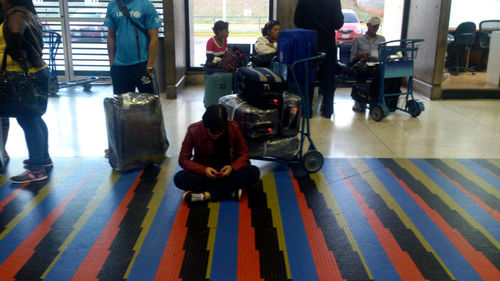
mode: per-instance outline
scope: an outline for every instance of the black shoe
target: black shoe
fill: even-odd
[[[328,114],[324,112],[321,112],[321,116],[322,116],[328,119],[331,119],[331,116],[334,114],[332,113]]]

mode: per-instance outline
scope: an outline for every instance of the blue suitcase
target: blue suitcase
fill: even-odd
[[[299,29],[287,29],[280,32],[278,38],[278,56],[279,62],[284,64],[289,65],[298,60],[306,58],[311,57],[317,44],[317,32],[312,30],[297,28]]]
[[[210,105],[217,104],[220,98],[224,96],[232,94],[233,73],[218,72],[213,74],[205,74],[205,86],[204,101],[204,105],[207,109]]]

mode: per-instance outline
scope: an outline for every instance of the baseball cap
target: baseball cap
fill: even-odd
[[[367,23],[373,26],[376,25],[380,25],[381,21],[379,17],[371,17]]]

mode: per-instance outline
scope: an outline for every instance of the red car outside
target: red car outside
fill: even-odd
[[[358,19],[357,15],[353,10],[343,9],[342,11],[344,18],[344,24],[340,29],[336,31],[336,43],[352,43],[355,37],[362,35],[362,31],[361,24],[363,21]]]

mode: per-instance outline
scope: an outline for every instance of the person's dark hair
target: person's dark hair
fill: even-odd
[[[208,129],[211,133],[216,134],[227,127],[227,112],[224,106],[219,104],[215,104],[208,107],[202,118],[204,126]]]
[[[214,34],[217,35],[218,35],[218,31],[227,30],[228,28],[229,23],[227,22],[222,21],[219,21],[215,22],[213,29],[212,27]]]
[[[19,6],[23,6],[24,7],[31,12],[36,15],[37,14],[32,0],[8,0],[6,1],[10,2],[13,7]]]
[[[281,25],[279,21],[275,20],[269,20],[262,29],[261,31],[262,31],[263,36],[268,36],[268,32],[275,26],[277,25]]]
[[[224,166],[229,164],[231,160],[231,149],[229,146],[229,134],[227,128],[227,112],[224,106],[219,104],[215,104],[208,107],[202,118],[204,126],[212,133],[215,134],[220,133],[223,129],[224,131],[221,136],[214,140],[214,150],[215,162],[218,170]]]

